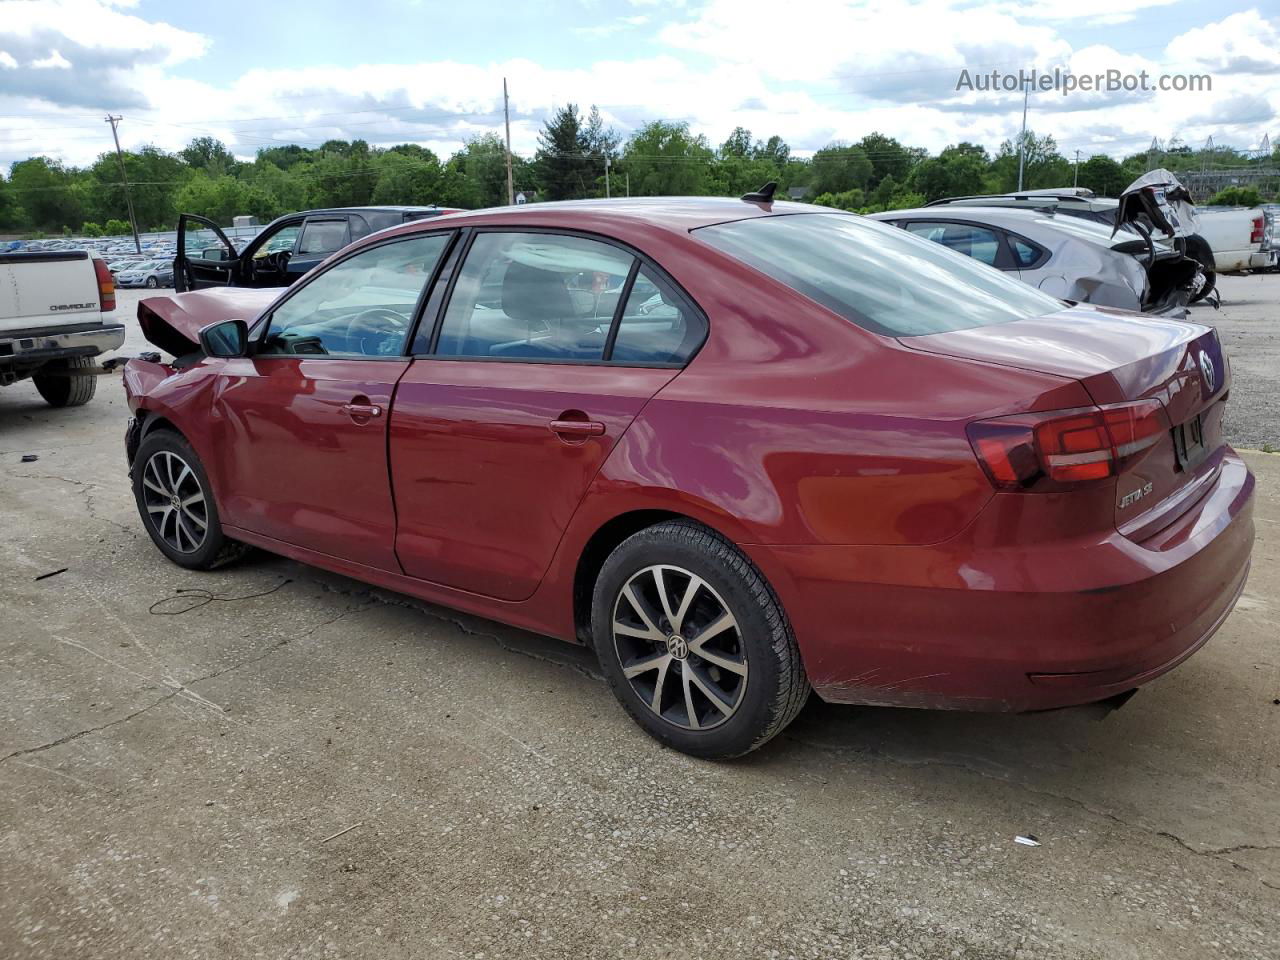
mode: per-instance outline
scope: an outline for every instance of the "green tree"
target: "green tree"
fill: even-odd
[[[495,134],[486,134],[467,141],[463,148],[451,156],[445,167],[440,187],[440,204],[471,209],[503,205],[507,204],[506,157],[505,143]],[[532,192],[534,188],[528,162],[513,156],[513,181],[518,191]]]
[[[654,121],[644,126],[631,137],[624,148],[622,162],[624,171],[630,178],[630,192],[637,196],[659,196],[705,195],[709,192],[710,166],[715,156],[705,137],[691,134],[687,123],[674,123],[666,121]]]
[[[892,176],[898,183],[905,180],[918,156],[895,139],[876,131],[863,137],[855,146],[861,149],[871,164],[871,173],[866,185],[875,188],[885,177]]]
[[[306,178],[306,205],[313,208],[361,206],[370,204],[376,177],[368,144],[363,140],[347,141],[331,140],[322,145],[318,156],[303,174]]]
[[[377,176],[372,196],[373,204],[429,204],[438,202],[443,179],[443,168],[438,158],[431,151],[420,147],[415,151],[407,151],[400,148],[393,148],[375,157],[374,164]]]
[[[1026,151],[1023,184],[1023,189],[1039,189],[1069,186],[1072,180],[1071,164],[1057,152],[1056,142],[1052,136],[1036,137],[1034,131],[1028,130],[1025,134]],[[1017,178],[1019,159],[1019,144],[1023,135],[1003,142],[991,167],[989,182],[993,182],[996,192],[1010,192],[1018,189]]]
[[[15,191],[10,183],[0,173],[0,229],[12,229],[22,226],[25,220],[25,213],[19,205]]]
[[[85,237],[100,237],[104,235],[102,226],[96,222],[88,221],[83,223],[80,230],[80,234]]]
[[[946,147],[936,158],[927,158],[913,167],[908,176],[908,186],[929,201],[948,197],[978,194],[982,192],[985,177],[990,162],[985,150],[980,146],[966,142]]]
[[[602,169],[603,157],[593,158],[587,134],[576,104],[569,103],[555,112],[546,122],[538,138],[539,147],[535,155],[536,171],[542,194],[549,200],[560,200],[586,197],[592,194],[597,166]]]
[[[837,194],[854,189],[865,189],[871,182],[873,166],[862,148],[842,143],[835,142],[815,152],[810,164],[809,188],[816,195],[827,193]]]
[[[178,157],[194,169],[201,170],[210,176],[215,178],[222,175],[235,172],[238,164],[234,157],[222,142],[213,137],[203,136],[194,139],[178,153]]]
[[[1100,197],[1117,197],[1134,177],[1128,177],[1118,162],[1107,155],[1098,154],[1091,157],[1080,165],[1078,172],[1078,185],[1090,189]]]
[[[1250,207],[1258,206],[1262,201],[1258,189],[1233,186],[1222,189],[1210,198],[1207,205],[1239,206]]]
[[[118,219],[109,219],[104,226],[104,236],[116,237],[131,234],[130,224],[126,221]]]
[[[177,211],[174,198],[179,188],[192,173],[186,164],[177,157],[152,146],[146,146],[137,151],[124,152],[123,159],[130,185],[133,207],[140,230],[151,224],[167,224],[171,227],[176,223]],[[119,160],[113,151],[101,154],[88,171],[92,186],[87,210],[99,221],[113,217],[123,219],[128,218],[128,204],[121,176]]]
[[[62,226],[84,221],[83,191],[79,186],[75,172],[68,169],[59,161],[39,156],[13,163],[10,173],[10,185],[17,204],[25,211],[27,225],[42,230],[60,230]]]

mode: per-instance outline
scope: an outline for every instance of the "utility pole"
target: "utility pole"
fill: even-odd
[[[610,156],[606,149],[605,158],[606,199],[610,198]]]
[[[1080,154],[1080,149],[1075,149],[1075,164],[1073,182],[1073,188],[1078,187],[1079,158]]]
[[[629,199],[630,194],[629,189],[629,172],[627,172],[625,176],[626,176],[626,195]]]
[[[1020,193],[1023,189],[1026,146],[1026,128],[1027,108],[1029,93],[1029,86],[1024,81],[1024,107],[1022,117],[1022,124],[1019,148],[1019,157],[1018,180],[1017,189]]]
[[[116,151],[122,177],[122,184],[124,189],[128,212],[135,245],[136,252],[140,255],[141,249],[138,229],[130,192],[126,169],[118,137],[117,126],[122,117],[108,114],[105,121],[111,124]]]
[[[508,205],[514,205],[515,201],[513,182],[510,126],[509,113],[509,102],[506,78],[504,76],[503,85],[505,130],[506,130],[506,169],[508,200]]]

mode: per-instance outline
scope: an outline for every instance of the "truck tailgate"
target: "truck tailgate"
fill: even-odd
[[[0,254],[0,332],[37,328],[44,330],[54,327],[98,322],[102,319],[97,278],[92,261],[86,251],[45,252]]]

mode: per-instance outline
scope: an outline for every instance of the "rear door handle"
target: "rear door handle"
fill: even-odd
[[[342,409],[350,416],[354,419],[366,419],[380,417],[383,411],[381,406],[369,403],[364,403],[352,402],[343,405]]]
[[[577,420],[552,420],[549,425],[552,432],[558,435],[585,436],[599,436],[605,434],[605,426],[602,422]]]

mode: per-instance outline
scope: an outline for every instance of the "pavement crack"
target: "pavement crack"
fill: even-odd
[[[179,695],[183,691],[175,689],[134,712],[106,723],[75,732],[37,746],[14,751],[0,758],[0,763],[19,757],[42,752],[118,725],[129,722]]]
[[[1071,804],[1093,815],[1104,818],[1126,828],[1151,834],[1156,837],[1169,840],[1188,852],[1201,856],[1216,858],[1221,857],[1240,869],[1251,872],[1250,868],[1228,858],[1228,854],[1250,850],[1267,851],[1280,849],[1280,845],[1243,844],[1217,848],[1199,849],[1171,832],[1160,830],[1126,820],[1112,812],[1092,805],[1076,797],[1041,788],[956,760],[932,757],[910,758],[879,751],[842,747],[806,739],[787,733],[782,737],[810,748],[827,752],[865,755],[875,759],[910,767],[940,766],[963,770],[981,777],[1037,795],[1054,799]]]
[[[101,489],[101,485],[96,483],[58,475],[19,473],[14,473],[13,476],[28,479],[40,479],[66,483],[81,488],[85,503],[86,510],[90,516],[101,522],[107,523],[132,536],[137,536],[138,530],[128,525],[104,516],[97,512],[95,501],[95,491]]]

